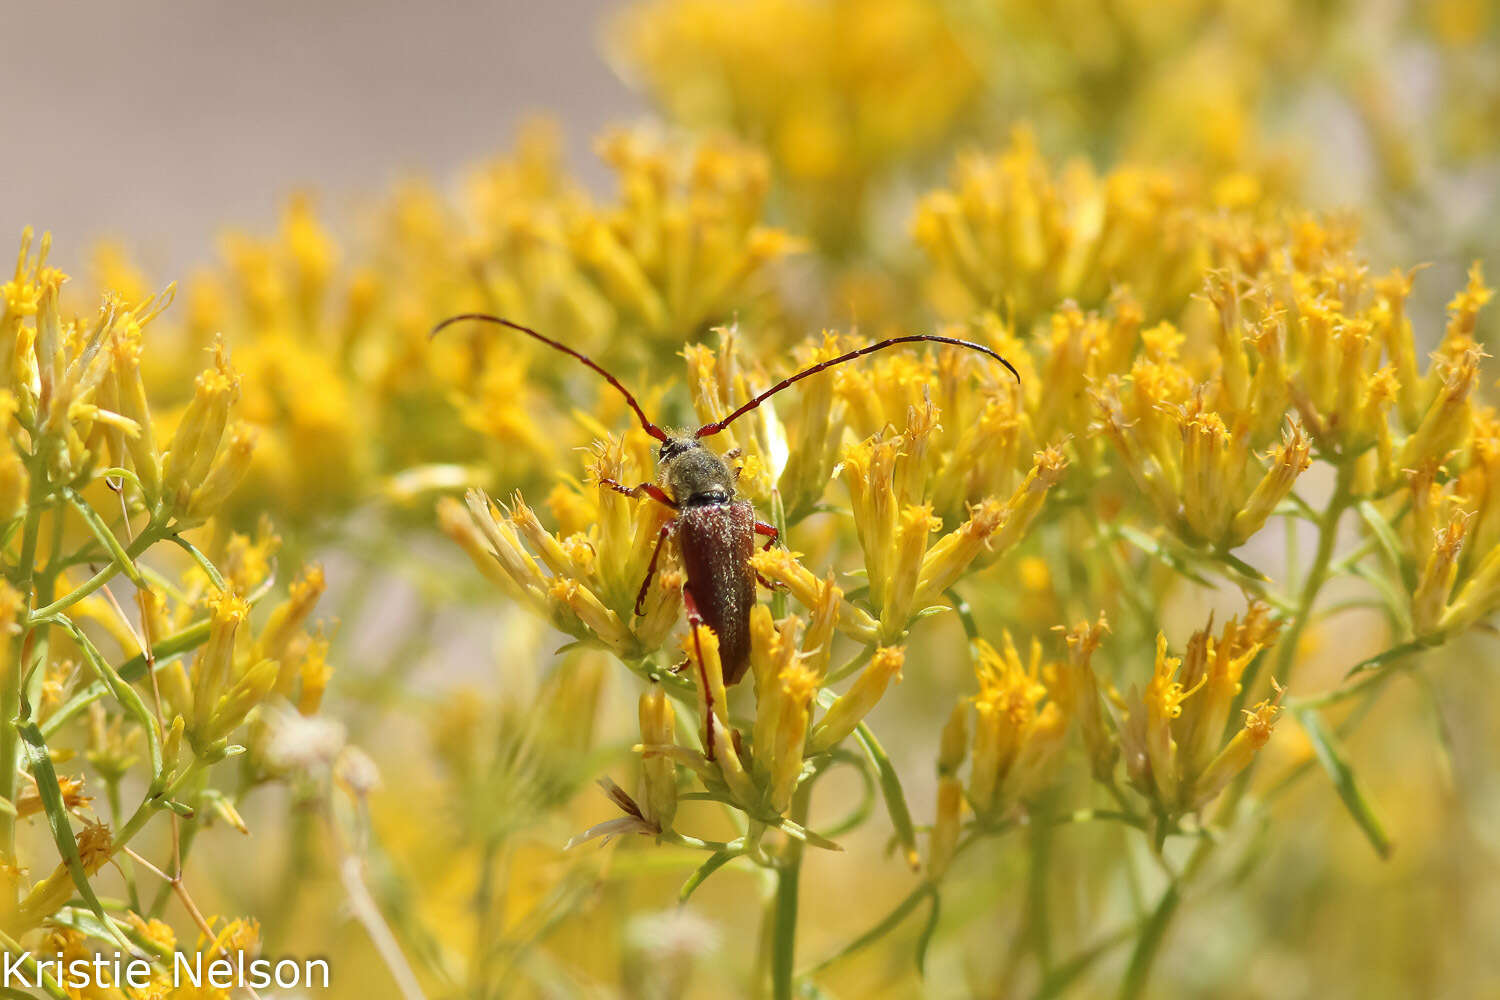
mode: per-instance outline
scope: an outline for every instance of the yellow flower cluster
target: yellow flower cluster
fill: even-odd
[[[155,816],[166,813],[174,827],[215,816],[245,831],[235,802],[270,775],[254,752],[237,791],[223,792],[208,780],[213,764],[247,750],[231,739],[263,733],[263,707],[284,699],[306,715],[317,711],[329,678],[325,642],[305,627],[325,584],[317,568],[298,578],[257,629],[251,625],[252,605],[275,590],[274,553],[279,541],[264,527],[256,540],[224,531],[217,519],[250,468],[256,435],[240,418],[241,379],[221,341],[212,340],[205,369],[187,381],[192,393],[174,413],[148,385],[145,331],[172,301],[171,293],[134,302],[110,293],[92,319],[72,318],[61,294],[66,276],[48,264],[50,239],[44,236],[34,258],[28,231],[12,278],[0,288],[0,533],[5,549],[0,589],[0,711],[10,728],[0,744],[0,890],[0,929],[8,949],[51,923],[64,952],[82,948],[81,925],[125,945],[132,928],[147,933],[134,870],[128,876],[132,911],[118,919],[105,915],[92,883],[106,864],[128,855],[152,869],[130,842]],[[17,836],[16,821],[45,817],[60,859],[29,858]],[[81,756],[104,784],[113,824],[99,821],[82,777],[56,771]],[[179,866],[193,838],[177,831],[172,866]],[[124,789],[140,787],[143,796],[132,814],[124,814]],[[134,614],[110,590],[115,581],[134,596]],[[150,952],[164,967],[171,946]]]
[[[1215,350],[1205,358],[1184,353],[1185,334],[1168,322],[1141,332],[1141,349],[1127,372],[1109,376],[1092,390],[1104,428],[1128,473],[1165,522],[1189,543],[1225,550],[1241,545],[1292,495],[1298,478],[1315,457],[1339,468],[1349,495],[1384,498],[1406,480],[1406,470],[1441,462],[1468,440],[1480,351],[1472,336],[1473,318],[1486,293],[1476,274],[1470,289],[1454,307],[1454,320],[1426,372],[1419,371],[1411,326],[1404,309],[1411,278],[1400,274],[1374,281],[1352,248],[1354,235],[1345,227],[1304,219],[1284,226],[1251,230],[1222,245],[1226,266],[1207,275],[1206,296],[1212,308]]]
[[[768,186],[768,164],[758,152],[728,140],[673,141],[644,130],[607,132],[598,143],[599,153],[619,179],[616,198],[596,203],[562,170],[551,133],[535,125],[523,133],[516,153],[476,169],[459,204],[451,204],[426,187],[408,183],[377,206],[374,237],[358,250],[343,248],[326,229],[309,197],[291,199],[272,238],[232,233],[224,241],[224,264],[188,282],[186,319],[164,333],[181,344],[186,358],[221,332],[237,361],[241,418],[260,435],[247,487],[236,495],[235,512],[243,522],[265,508],[331,528],[334,514],[383,493],[398,500],[478,482],[530,480],[587,435],[543,432],[536,416],[565,420],[546,388],[562,379],[555,355],[526,362],[514,342],[476,325],[429,338],[433,323],[447,314],[483,309],[564,333],[581,348],[603,351],[615,367],[656,362],[708,327],[765,301],[772,264],[802,248],[799,239],[760,222]],[[152,394],[171,398],[187,374],[162,354],[142,369]],[[105,273],[121,277],[125,267],[111,254]]]
[[[1398,456],[1399,477],[1393,469],[1391,477],[1407,488],[1388,499],[1384,508],[1394,521],[1406,516],[1401,538],[1391,546],[1402,578],[1411,595],[1410,622],[1413,635],[1427,642],[1439,642],[1479,623],[1500,606],[1500,558],[1496,557],[1497,532],[1500,528],[1495,499],[1500,488],[1500,420],[1493,407],[1475,403],[1481,349],[1473,337],[1479,310],[1493,297],[1477,265],[1471,270],[1469,285],[1450,303],[1448,328],[1426,375],[1399,402],[1415,428]],[[1398,312],[1410,280],[1398,273],[1385,280]],[[1373,510],[1365,518],[1372,531],[1392,542],[1390,524]]]
[[[141,370],[141,331],[171,302],[171,293],[133,305],[108,298],[91,325],[64,320],[59,296],[67,275],[46,265],[51,239],[44,235],[37,258],[30,257],[30,231],[24,236],[14,275],[0,290],[4,310],[0,317],[0,410],[14,440],[21,434],[31,445],[12,448],[0,462],[1,513],[16,517],[28,504],[28,490],[80,489],[105,469],[129,476],[153,521],[185,528],[201,523],[223,504],[248,470],[255,434],[244,425],[230,422],[231,409],[239,394],[239,379],[222,348],[217,348],[212,365],[196,378],[193,398],[163,447],[153,423]]]
[[[1244,769],[1269,738],[1280,710],[1279,699],[1263,701],[1244,712],[1244,723],[1226,743],[1222,741],[1247,666],[1276,640],[1281,627],[1264,604],[1252,604],[1242,619],[1232,618],[1215,638],[1210,625],[1192,635],[1183,658],[1168,656],[1166,636],[1158,634],[1152,677],[1143,691],[1135,684],[1119,702],[1119,741],[1127,775],[1133,785],[1167,818],[1201,809]]]
[[[656,564],[652,585],[642,591],[669,510],[660,504],[634,502],[599,482],[602,478],[620,482],[640,482],[639,470],[651,468],[650,441],[644,434],[634,434],[597,450],[591,474],[596,482],[585,488],[580,483],[555,492],[551,506],[564,529],[550,533],[518,492],[508,507],[499,510],[483,491],[470,491],[466,510],[451,497],[440,502],[437,515],[445,532],[461,545],[483,572],[527,607],[576,639],[600,643],[627,661],[639,661],[662,646],[680,614],[682,573],[669,549]]]

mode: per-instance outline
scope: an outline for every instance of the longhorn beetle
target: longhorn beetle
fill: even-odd
[[[502,326],[524,334],[580,361],[621,393],[647,433],[661,443],[658,453],[659,475],[667,489],[650,481],[630,487],[608,478],[600,479],[601,485],[632,498],[647,497],[673,510],[677,515],[663,524],[657,537],[647,572],[636,599],[634,612],[640,616],[665,540],[676,535],[686,574],[682,597],[700,667],[703,671],[698,627],[706,625],[718,636],[725,686],[735,685],[749,666],[750,614],[755,598],[756,575],[750,564],[756,536],[764,537],[767,550],[779,539],[776,527],[757,520],[751,501],[735,499],[735,475],[721,457],[704,446],[700,440],[723,431],[729,424],[796,382],[853,359],[905,343],[930,342],[972,349],[1001,362],[1020,382],[1020,375],[1012,364],[991,349],[970,341],[933,335],[909,335],[886,339],[813,365],[786,378],[757,395],[720,420],[699,427],[689,434],[673,436],[648,419],[632,393],[612,374],[584,354],[518,323],[486,313],[464,313],[447,318],[432,329],[431,336],[458,322],[475,321]],[[711,695],[706,677],[702,678],[707,706],[705,750],[709,759],[715,758]]]

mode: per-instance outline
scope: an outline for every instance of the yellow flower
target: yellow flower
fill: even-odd
[[[981,818],[996,819],[1044,789],[1055,773],[1070,720],[1055,665],[1043,666],[1041,644],[1034,640],[1024,662],[1007,631],[999,651],[981,639],[974,644],[978,659],[975,669],[981,692],[974,698],[975,716],[968,798]]]
[[[1092,664],[1092,655],[1110,628],[1102,613],[1094,625],[1083,623],[1064,633],[1069,656],[1059,669],[1073,714],[1078,718],[1093,775],[1100,781],[1110,781],[1119,755],[1118,741],[1105,724],[1100,686]]]
[[[881,699],[892,682],[899,682],[905,661],[905,650],[900,647],[882,647],[877,650],[849,690],[835,699],[813,730],[808,742],[808,752],[817,753],[830,749],[848,736]]]
[[[1240,679],[1252,660],[1275,642],[1281,624],[1273,622],[1265,605],[1252,604],[1243,619],[1232,618],[1215,639],[1210,626],[1193,634],[1183,658],[1168,656],[1166,637],[1158,634],[1153,675],[1143,691],[1135,684],[1123,700],[1116,698],[1124,713],[1119,729],[1126,771],[1133,785],[1170,817],[1199,809],[1214,797],[1267,740],[1279,708],[1268,702],[1247,713],[1245,727],[1226,746],[1221,743],[1232,705],[1240,690]]]
[[[646,819],[662,830],[669,829],[677,808],[677,787],[675,763],[670,757],[643,755],[641,762],[640,791],[639,799]],[[672,706],[660,685],[653,685],[639,698],[638,713],[642,745],[649,747],[671,746],[675,741],[675,724]]]
[[[193,399],[179,420],[165,455],[162,474],[165,498],[180,512],[188,511],[194,493],[204,482],[219,453],[222,439],[229,422],[230,410],[239,397],[240,378],[230,365],[227,351],[221,342],[215,345],[213,365],[197,376]]]

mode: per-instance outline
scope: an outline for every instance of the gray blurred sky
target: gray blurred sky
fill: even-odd
[[[9,1],[0,38],[0,134],[5,162],[0,171],[0,248],[11,247],[26,223],[55,232],[60,266],[79,269],[91,238],[116,235],[141,252],[155,277],[170,278],[213,254],[214,234],[227,224],[267,227],[280,197],[296,186],[320,189],[331,209],[413,170],[448,179],[460,166],[506,145],[517,122],[529,112],[550,111],[566,124],[575,163],[589,167],[587,137],[608,121],[639,114],[642,106],[607,68],[600,54],[600,20],[615,5],[599,0],[498,0],[488,3],[401,3],[394,0],[51,2]]]

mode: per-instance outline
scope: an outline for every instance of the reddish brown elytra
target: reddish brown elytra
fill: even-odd
[[[766,549],[778,541],[777,529],[757,520],[752,503],[735,498],[735,476],[723,459],[700,443],[701,439],[718,433],[775,394],[801,380],[848,361],[900,344],[926,342],[952,345],[980,352],[1000,362],[1019,380],[1017,369],[993,350],[973,342],[933,335],[910,335],[886,339],[814,365],[779,382],[718,421],[700,427],[690,435],[673,437],[649,420],[632,394],[610,373],[587,356],[520,324],[490,314],[466,313],[447,318],[433,329],[433,335],[456,322],[477,321],[512,328],[574,358],[599,374],[621,393],[647,433],[661,442],[658,456],[660,485],[649,482],[630,487],[606,478],[600,484],[630,497],[648,497],[672,509],[677,515],[662,526],[634,608],[639,615],[657,566],[661,548],[669,536],[676,536],[686,575],[682,599],[702,670],[698,627],[706,625],[718,635],[725,686],[736,684],[749,667],[749,617],[755,598],[756,575],[750,564],[757,535],[764,536]],[[715,758],[711,704],[706,729],[706,756]]]

